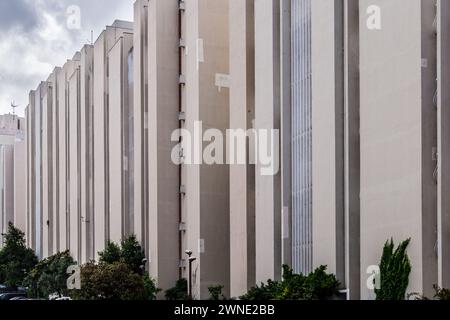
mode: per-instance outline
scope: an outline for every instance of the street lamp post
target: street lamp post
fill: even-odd
[[[148,259],[146,258],[145,257],[142,261],[142,266],[141,264],[140,268],[143,276],[145,274],[146,268],[146,264],[148,263]]]
[[[192,300],[192,263],[197,260],[196,259],[195,257],[192,257],[192,253],[193,254],[191,250],[186,250],[186,254],[188,255],[188,259],[189,265],[188,263],[189,268],[188,273],[189,271],[188,288],[189,289],[188,291],[189,299]]]

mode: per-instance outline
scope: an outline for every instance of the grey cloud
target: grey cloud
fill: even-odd
[[[0,0],[0,29],[2,32],[9,29],[17,27],[21,28],[27,31],[32,29],[37,26],[38,20],[37,13],[34,6],[29,4],[29,2],[25,0]]]

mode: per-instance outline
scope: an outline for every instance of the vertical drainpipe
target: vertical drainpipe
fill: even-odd
[[[179,256],[179,260],[181,264],[183,256],[182,249],[182,231],[181,225],[183,221],[182,216],[182,198],[183,196],[181,192],[179,192],[179,202],[178,207],[179,215],[178,220],[179,218],[179,233],[178,238]],[[181,42],[182,36],[182,11],[180,6],[178,14],[178,37]],[[180,44],[179,49],[179,75],[182,75],[183,70],[182,69],[183,66],[182,61],[183,48]],[[180,82],[179,87],[179,114],[181,114],[183,110],[182,103],[182,85]],[[182,166],[180,163],[179,168],[179,185],[181,188],[182,182]],[[181,116],[179,119],[179,129],[181,130],[183,126]],[[182,266],[180,265],[179,270],[179,279],[183,278],[182,277]],[[181,145],[182,138],[180,134],[179,142]],[[180,4],[184,1],[180,1]]]
[[[291,0],[283,0],[280,2],[281,54],[281,66],[280,70],[281,78],[281,123],[282,141],[281,145],[282,169],[282,182],[281,186],[282,192],[282,203],[281,207],[282,217],[282,264],[292,266],[292,182],[291,177],[292,173],[291,160],[291,102]]]
[[[359,4],[358,0],[345,0],[344,5],[344,115],[344,195],[345,247],[345,281],[347,292],[347,300],[359,300],[361,296],[360,231],[360,128],[360,121],[359,104],[360,100],[359,79]]]

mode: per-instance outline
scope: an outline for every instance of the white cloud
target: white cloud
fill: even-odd
[[[40,81],[45,81],[55,66],[60,66],[85,44],[90,41],[91,29],[96,37],[106,25],[111,24],[115,19],[132,20],[133,16],[133,0],[121,0],[117,1],[103,0],[15,0],[11,1],[0,1],[1,16],[8,17],[9,24],[0,24],[0,113],[7,113],[11,111],[10,104],[13,100],[20,105],[18,113],[22,115],[27,104],[29,91],[36,88]],[[71,5],[78,5],[81,10],[81,30],[68,30],[67,25],[66,9]]]

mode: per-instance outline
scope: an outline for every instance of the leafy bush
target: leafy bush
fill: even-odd
[[[144,251],[134,235],[121,242],[120,246],[114,243],[110,242],[102,252],[99,252],[99,265],[93,262],[85,264],[81,268],[81,290],[71,292],[71,296],[75,299],[80,300],[154,300],[160,291],[157,287],[155,281],[151,279],[148,273],[144,273],[143,265],[145,257]]]
[[[293,274],[293,270],[286,266],[284,266],[283,282],[282,287],[282,292],[278,294],[276,298],[280,300],[324,300],[331,297],[336,294],[339,286],[339,283],[334,275],[326,274],[327,267],[323,266],[319,267],[312,273],[307,276],[300,274]]]
[[[71,297],[76,300],[154,300],[158,291],[155,284],[148,276],[142,276],[136,273],[124,262],[115,262],[111,264],[103,263],[98,265],[91,262],[86,264],[81,267],[81,290],[74,290],[70,292]]]
[[[253,300],[257,301],[274,300],[279,295],[282,290],[282,284],[279,282],[273,281],[269,279],[267,284],[261,283],[260,287],[258,285],[250,289],[248,293],[240,297],[241,300]]]
[[[188,283],[186,279],[181,279],[176,282],[176,286],[170,289],[165,292],[165,296],[166,300],[189,300],[188,289]]]
[[[434,285],[433,287],[435,291],[434,300],[442,300],[442,301],[446,300],[450,300],[450,290],[448,289],[441,288],[437,285]],[[407,295],[409,301],[410,300],[430,300],[429,298],[425,296],[418,293],[412,293]]]
[[[434,298],[437,300],[450,300],[450,290],[448,289],[440,288],[439,286],[435,285],[434,286],[435,294]]]
[[[379,300],[392,300],[396,301],[405,299],[406,295],[406,291],[409,283],[409,277],[411,270],[411,266],[410,261],[406,252],[408,246],[410,242],[410,238],[399,245],[394,252],[394,243],[392,239],[387,241],[384,247],[380,265],[380,276],[381,278],[380,289],[375,289],[376,299]]]
[[[33,250],[26,247],[25,242],[25,234],[20,230],[14,227],[13,223],[9,223],[7,235],[5,235],[4,246],[0,251],[0,282],[14,288],[20,285],[22,285],[27,273],[39,262]]]
[[[294,274],[292,269],[287,266],[283,266],[283,281],[279,282],[268,280],[267,284],[262,283],[261,286],[250,289],[248,293],[240,298],[242,300],[256,300],[260,301],[267,300],[323,300],[331,297],[336,294],[340,284],[339,283],[334,275],[326,273],[326,266],[321,266],[312,273],[307,276],[300,274]]]
[[[68,292],[67,287],[67,282],[68,276],[67,271],[68,267],[73,265],[76,263],[70,255],[69,251],[64,251],[66,252],[59,253],[41,261],[28,274],[24,282],[29,289],[28,295],[35,298],[48,298],[51,294],[56,294],[60,297],[67,296]]]

